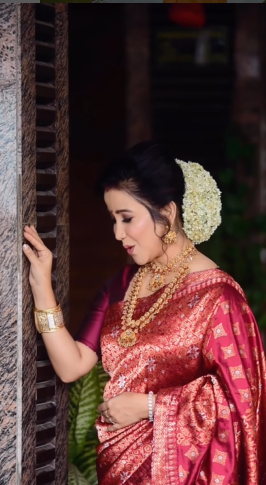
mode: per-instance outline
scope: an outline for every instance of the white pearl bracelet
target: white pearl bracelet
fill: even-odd
[[[148,395],[148,413],[149,421],[152,422],[153,422],[153,393],[151,390]]]

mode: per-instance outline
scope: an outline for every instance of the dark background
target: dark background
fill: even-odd
[[[153,139],[173,148],[177,158],[200,163],[218,179],[221,173],[226,178],[226,170],[239,174],[237,183],[241,182],[241,176],[245,171],[238,168],[246,157],[238,155],[234,161],[228,152],[228,133],[237,122],[239,138],[235,138],[230,146],[237,140],[257,148],[261,141],[255,130],[259,131],[260,116],[258,112],[257,87],[255,80],[240,85],[236,75],[236,56],[238,52],[245,54],[245,41],[238,41],[244,24],[250,22],[250,35],[255,36],[259,15],[257,11],[239,11],[235,5],[204,5],[205,26],[197,29],[194,25],[181,25],[170,19],[170,5],[139,5],[136,18],[148,15],[147,34],[149,38],[149,77],[148,88],[150,108],[149,116]],[[102,169],[112,158],[123,153],[127,146],[128,121],[127,110],[128,82],[126,39],[127,33],[126,8],[134,6],[117,5],[92,8],[87,5],[75,5],[69,4],[70,137],[70,327],[73,332],[79,327],[87,307],[104,281],[122,267],[128,261],[120,245],[113,237],[111,224],[103,202],[94,193],[95,182]],[[213,47],[218,57],[222,56],[222,61],[210,60],[202,64],[181,57],[170,63],[158,61],[163,49],[165,56],[175,48],[175,41],[170,41],[162,47],[158,40],[159,33],[185,33],[210,31],[224,30],[224,42],[218,39]],[[236,277],[246,272],[242,263],[242,269],[235,268],[236,256],[223,265],[223,256],[214,241],[206,251]],[[234,241],[234,222],[230,219],[226,227],[232,226],[231,235],[218,233],[220,246],[224,238],[228,239],[229,252],[239,251],[239,241],[246,237],[242,228]],[[195,45],[186,41],[177,44],[185,56],[195,55]],[[248,161],[250,181],[257,176],[256,164],[258,160],[253,152]],[[253,99],[242,114],[240,106],[246,105],[241,100]],[[243,221],[244,205],[238,209],[238,221]],[[259,250],[257,246],[255,260],[260,267]],[[256,201],[252,214],[260,212]],[[228,211],[232,214],[232,207],[229,203]],[[147,138],[144,133],[139,140]],[[240,186],[234,189],[235,194]],[[253,23],[249,20],[253,15]],[[257,54],[246,52],[252,56]]]

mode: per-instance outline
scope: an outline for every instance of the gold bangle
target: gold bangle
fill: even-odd
[[[34,312],[35,322],[36,328],[39,333],[49,333],[57,331],[59,329],[64,327],[64,320],[63,315],[60,304],[58,306],[51,309],[41,310],[34,308]]]

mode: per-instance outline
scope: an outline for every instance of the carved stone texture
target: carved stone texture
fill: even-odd
[[[0,261],[1,272],[0,283],[0,307],[1,311],[0,328],[1,333],[0,346],[1,359],[0,376],[0,394],[1,398],[0,425],[0,483],[4,485],[8,484],[15,485],[17,476],[16,465],[16,441],[18,412],[17,397],[17,387],[18,371],[16,361],[17,354],[18,296],[17,265],[17,227],[18,223],[17,204],[17,154],[16,135],[17,125],[16,121],[17,107],[16,92],[17,74],[16,67],[17,61],[16,57],[17,37],[17,11],[15,5],[9,4],[0,4],[0,11],[0,148],[0,240],[1,244]]]
[[[0,281],[1,334],[0,347],[1,359],[0,382],[1,409],[0,418],[1,427],[0,434],[0,485],[14,485],[18,483],[33,483],[35,455],[34,437],[35,433],[35,368],[32,364],[35,360],[35,331],[29,313],[31,306],[31,296],[28,283],[24,285],[25,290],[22,294],[23,280],[27,275],[22,270],[23,263],[22,246],[22,220],[34,221],[35,201],[35,169],[33,170],[35,158],[34,125],[35,108],[34,87],[34,61],[35,57],[34,34],[34,7],[27,4],[23,6],[5,3],[0,5],[0,180],[0,242],[1,246],[0,259],[1,274]],[[23,475],[22,455],[26,468],[25,481]]]

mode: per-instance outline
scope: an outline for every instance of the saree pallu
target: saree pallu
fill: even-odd
[[[117,340],[121,332],[121,319],[124,302],[119,301],[108,307],[101,335],[102,360],[104,368],[111,378],[105,389],[104,396],[105,401],[122,392],[147,393],[152,390],[157,396],[153,424],[146,420],[111,433],[107,431],[108,424],[103,423],[100,417],[96,423],[99,439],[97,468],[100,485],[139,485],[143,483],[153,485],[266,485],[266,381],[265,358],[259,333],[253,315],[239,286],[230,276],[218,269],[197,272],[188,275],[169,303],[141,332],[135,346],[130,348],[119,347]],[[138,299],[134,315],[135,320],[146,312],[157,299],[163,289],[150,296]]]

